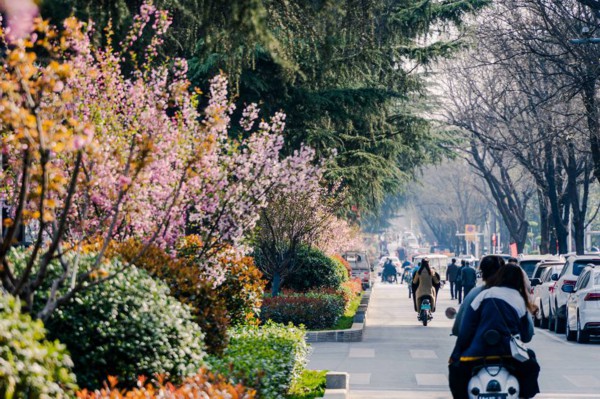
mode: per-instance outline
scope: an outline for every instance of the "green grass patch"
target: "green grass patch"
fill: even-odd
[[[331,328],[326,330],[338,330],[347,329],[351,328],[353,323],[353,319],[360,304],[363,295],[362,293],[355,297],[350,303],[350,305],[342,317],[340,317],[336,324]]]
[[[288,399],[313,399],[323,397],[326,385],[326,376],[327,370],[304,370],[299,378],[292,386],[287,396]]]

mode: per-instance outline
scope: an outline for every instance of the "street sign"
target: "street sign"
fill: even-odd
[[[466,226],[465,224],[465,240],[468,242],[475,242],[477,237],[477,229],[476,225],[467,224]]]

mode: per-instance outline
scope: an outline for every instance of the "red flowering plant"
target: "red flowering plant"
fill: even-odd
[[[176,386],[166,381],[160,377],[155,381],[148,381],[142,376],[138,381],[138,387],[130,390],[120,390],[117,388],[118,380],[114,377],[109,377],[105,387],[99,390],[91,391],[85,389],[77,393],[77,399],[177,399],[200,398],[223,399],[252,399],[256,397],[256,391],[250,388],[247,388],[240,384],[231,384],[224,377],[210,373],[205,369],[201,369],[197,375],[189,377],[180,384]]]

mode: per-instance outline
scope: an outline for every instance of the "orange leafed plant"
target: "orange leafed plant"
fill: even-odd
[[[351,267],[348,261],[338,254],[335,254],[330,257],[332,258],[344,265],[348,273],[348,277],[350,277],[352,276],[351,271]]]
[[[183,383],[178,386],[165,382],[163,378],[158,378],[157,382],[146,383],[146,379],[142,376],[138,381],[138,387],[129,391],[125,390],[119,390],[117,387],[117,379],[114,377],[108,377],[108,383],[105,384],[105,388],[91,392],[85,389],[77,393],[77,399],[197,399],[202,399],[206,398],[217,399],[252,399],[256,397],[256,393],[253,389],[247,388],[240,384],[236,385],[231,384],[223,377],[214,375],[205,369],[201,369],[197,375],[187,378]]]

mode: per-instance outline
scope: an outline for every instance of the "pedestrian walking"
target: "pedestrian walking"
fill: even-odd
[[[461,265],[457,270],[457,275],[455,281],[455,299],[458,299],[459,306],[462,302],[463,295],[462,294],[462,277],[461,273],[462,269],[465,265],[465,260],[461,260]]]
[[[457,276],[458,270],[458,266],[456,263],[456,258],[453,258],[447,268],[446,280],[449,282],[450,286],[451,299],[455,299],[456,295],[455,288],[455,284]]]
[[[466,297],[469,293],[475,286],[477,281],[477,273],[474,268],[470,266],[469,262],[466,262],[465,266],[461,269],[461,279],[463,290],[463,295]]]

